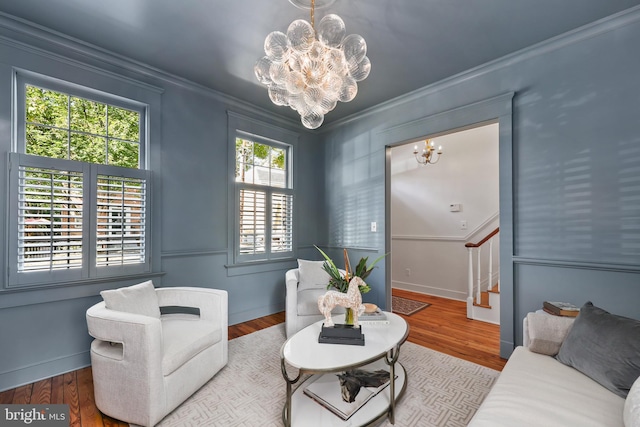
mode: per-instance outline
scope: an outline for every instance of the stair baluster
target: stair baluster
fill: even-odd
[[[488,294],[485,302],[483,299],[481,258],[482,247],[485,243],[489,243],[488,266],[487,293],[491,291],[495,291],[493,285],[493,239],[499,232],[499,228],[498,227],[477,243],[466,243],[465,246],[468,251],[468,285],[467,310],[467,317],[473,319],[473,305],[484,306],[489,304]],[[474,248],[476,251],[476,285],[474,289],[473,258],[473,254]],[[499,288],[500,282],[498,277],[497,286],[497,291],[499,294]]]

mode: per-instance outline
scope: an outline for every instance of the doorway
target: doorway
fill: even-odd
[[[446,108],[423,117],[391,126],[376,133],[375,140],[385,148],[385,252],[391,251],[391,217],[390,213],[391,189],[391,149],[397,145],[403,145],[426,135],[436,137],[457,131],[473,128],[484,124],[499,123],[499,180],[500,218],[499,251],[501,295],[500,312],[500,357],[509,358],[515,346],[517,325],[521,323],[520,319],[515,320],[514,293],[514,277],[515,273],[514,248],[513,198],[514,194],[513,169],[514,165],[513,132],[513,105],[514,91],[506,93],[465,105]],[[391,257],[385,257],[385,305],[390,308],[392,298]]]
[[[435,164],[419,164],[414,153],[415,148],[421,153],[426,137],[391,147],[390,163],[391,269],[391,287],[404,290],[462,301],[466,301],[468,297],[467,250],[464,243],[480,240],[499,226],[499,124],[496,122],[440,135],[431,139],[436,147],[442,146],[444,152]],[[495,251],[493,271],[498,271],[498,247]]]

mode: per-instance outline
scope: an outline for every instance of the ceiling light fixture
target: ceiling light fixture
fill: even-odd
[[[438,146],[437,150],[436,152],[434,140],[428,139],[425,142],[425,146],[420,154],[418,149],[418,145],[415,145],[413,153],[415,157],[417,162],[422,165],[433,164],[438,162],[443,152],[442,146]]]
[[[360,35],[352,34],[347,36],[344,22],[338,15],[330,14],[323,17],[316,28],[315,23],[315,0],[310,1],[310,22],[300,19],[293,21],[289,26],[286,34],[279,31],[272,32],[265,39],[264,48],[266,55],[257,61],[254,68],[255,74],[259,82],[267,86],[270,98],[275,105],[288,106],[300,114],[302,124],[308,129],[316,129],[323,123],[325,114],[334,109],[338,101],[348,102],[355,98],[358,89],[357,82],[366,79],[370,73],[371,63],[366,55],[367,49],[366,42]],[[300,1],[289,0],[299,6]]]

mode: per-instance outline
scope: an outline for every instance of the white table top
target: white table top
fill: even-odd
[[[409,330],[407,323],[403,318],[393,313],[385,312],[389,323],[377,325],[361,325],[365,340],[365,346],[318,343],[318,339],[323,321],[317,322],[301,330],[285,342],[281,349],[281,356],[289,365],[302,370],[319,372],[339,370],[344,367],[351,367],[355,365],[361,365],[380,358],[390,350],[406,340]],[[344,315],[334,316],[334,322],[343,323]]]

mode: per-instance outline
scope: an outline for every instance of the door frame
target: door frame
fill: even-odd
[[[514,92],[509,92],[501,95],[441,112],[382,130],[376,136],[385,148],[385,253],[391,251],[391,147],[403,145],[425,135],[435,136],[473,128],[485,124],[498,122],[499,126],[499,168],[500,264],[501,291],[500,308],[500,356],[508,359],[515,346],[514,291],[514,247],[513,232],[514,228],[513,207],[513,139],[512,108]],[[391,257],[385,257],[385,284],[386,306],[391,307],[392,290],[391,279]]]

